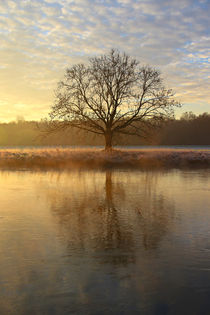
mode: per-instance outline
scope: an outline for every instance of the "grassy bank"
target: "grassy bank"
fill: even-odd
[[[118,150],[113,150],[113,152],[108,153],[100,149],[80,149],[58,148],[39,149],[34,148],[32,149],[0,149],[0,168],[70,168],[80,168],[85,167],[89,168],[110,167],[131,167],[135,168],[150,167],[172,167],[199,166],[210,167],[210,150],[199,150],[177,149],[160,149]]]

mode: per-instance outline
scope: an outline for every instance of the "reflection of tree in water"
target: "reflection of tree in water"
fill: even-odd
[[[134,246],[134,242],[132,230],[127,228],[127,226],[122,222],[120,214],[121,209],[117,209],[115,206],[113,193],[117,193],[114,190],[111,171],[106,171],[105,190],[105,199],[103,203],[100,207],[100,211],[104,213],[104,230],[103,237],[97,239],[98,246],[103,249],[116,249],[120,250],[120,255],[112,256],[112,263],[126,263],[134,261],[134,256],[133,252]],[[117,191],[118,197],[123,198],[124,194],[125,193],[123,189],[118,187]],[[108,257],[110,262],[110,257]],[[124,253],[124,255],[121,254]]]
[[[125,181],[120,181],[120,184],[113,181],[112,171],[106,171],[105,190],[101,185],[87,186],[80,192],[81,186],[77,184],[78,190],[76,194],[71,194],[70,190],[54,191],[50,197],[51,201],[51,208],[56,217],[59,221],[62,236],[68,244],[69,251],[73,249],[78,250],[82,249],[92,251],[103,258],[103,262],[107,261],[112,263],[121,264],[135,261],[135,246],[139,246],[138,241],[140,236],[143,240],[143,245],[145,249],[152,249],[157,248],[161,240],[169,228],[171,217],[171,205],[166,201],[162,195],[157,193],[155,188],[154,177],[152,173],[144,174],[146,175],[140,183],[142,187],[136,187],[134,194],[131,194],[132,187]]]
[[[92,251],[103,258],[103,262],[109,262],[113,264],[122,264],[134,261],[133,251],[134,245],[132,230],[127,229],[126,225],[122,220],[119,210],[115,207],[113,199],[113,191],[112,172],[106,172],[105,188],[100,186],[88,187],[89,186],[83,187],[82,195],[80,192],[72,197],[71,192],[63,190],[58,192],[54,191],[50,196],[51,202],[51,208],[57,219],[59,219],[59,225],[62,231],[61,232],[67,243],[69,249],[82,249]],[[116,184],[116,193],[123,198],[125,193],[123,189]],[[115,249],[115,255],[112,254]]]

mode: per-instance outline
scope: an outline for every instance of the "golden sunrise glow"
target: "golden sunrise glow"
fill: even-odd
[[[88,57],[106,52],[112,47],[117,48],[140,60],[144,64],[149,64],[160,69],[167,85],[175,91],[177,98],[186,105],[176,113],[191,110],[196,113],[209,112],[210,107],[209,94],[209,55],[208,18],[207,1],[203,0],[192,4],[192,0],[183,0],[181,4],[175,1],[157,1],[153,0],[145,1],[124,0],[104,1],[80,0],[81,1],[53,0],[28,1],[28,0],[0,1],[0,37],[1,41],[0,54],[0,121],[14,121],[19,114],[28,120],[38,120],[47,116],[54,97],[53,93],[57,83],[63,75],[66,67],[78,62],[85,62]]]

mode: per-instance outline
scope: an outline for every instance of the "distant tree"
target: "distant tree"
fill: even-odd
[[[151,127],[155,127],[164,119],[173,116],[173,112],[174,106],[179,106],[179,103],[174,100],[172,91],[165,88],[162,83],[160,72],[148,66],[140,66],[138,61],[125,54],[113,49],[107,54],[98,57],[90,58],[88,64],[78,64],[66,69],[65,77],[58,85],[55,102],[50,112],[51,122],[49,125],[51,131],[57,130],[69,127],[74,127],[105,136],[105,149],[111,151],[113,136],[118,133],[136,135],[143,137],[147,135]]]
[[[196,117],[196,115],[191,111],[183,113],[180,119],[182,120],[191,121],[195,119]]]

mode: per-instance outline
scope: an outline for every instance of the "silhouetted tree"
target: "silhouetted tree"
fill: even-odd
[[[183,120],[191,121],[195,119],[196,117],[196,115],[191,111],[183,113],[180,119]]]
[[[90,58],[88,64],[77,64],[66,70],[64,80],[59,83],[56,95],[56,99],[50,114],[52,121],[49,125],[51,131],[57,130],[68,127],[74,127],[105,136],[105,149],[109,151],[112,147],[113,134],[119,133],[142,136],[147,135],[150,128],[156,126],[166,117],[173,115],[173,107],[179,105],[173,98],[172,91],[167,89],[163,86],[159,71],[147,66],[140,66],[137,60],[127,55],[112,49],[107,55],[103,55],[94,58]]]
[[[183,114],[179,120],[174,120],[170,121],[164,126],[159,134],[159,144],[168,145],[210,145],[210,114],[206,113],[200,114],[202,115],[197,116],[191,112],[188,112]]]

